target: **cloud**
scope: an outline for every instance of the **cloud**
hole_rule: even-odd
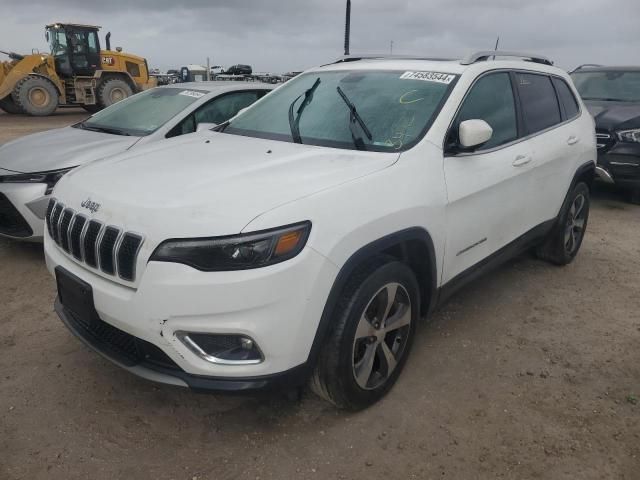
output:
[[[32,0],[27,8],[19,0],[0,0],[4,23],[0,31],[0,49],[28,52],[33,48],[46,49],[42,28],[46,23],[63,20],[103,25],[102,34],[112,31],[112,44],[146,57],[151,65],[165,69],[193,63],[205,63],[208,56],[214,64],[229,65],[243,62],[254,66],[254,70],[279,72],[303,69],[332,60],[342,53],[345,2],[341,0],[274,1],[240,0],[226,2],[211,0]],[[501,49],[528,50],[549,56],[559,65],[568,68],[580,63],[640,64],[640,38],[637,34],[637,24],[640,17],[640,3],[636,0],[618,0],[614,9],[606,2],[591,0],[421,0],[353,0],[351,52],[387,52],[393,40],[395,53],[461,57],[473,50],[492,48],[499,34]]]

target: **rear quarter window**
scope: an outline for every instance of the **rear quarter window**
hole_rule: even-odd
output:
[[[561,113],[557,97],[553,85],[549,76],[540,74],[516,73],[517,85],[521,103],[525,126],[527,134],[532,134],[546,129],[562,122]]]
[[[564,109],[565,119],[571,119],[577,116],[579,112],[579,105],[572,91],[566,82],[559,78],[553,78],[553,83],[556,89],[560,102]]]

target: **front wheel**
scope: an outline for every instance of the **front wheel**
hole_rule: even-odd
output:
[[[635,205],[640,205],[640,187],[636,187],[628,190],[627,195],[627,201]]]
[[[18,82],[12,95],[15,103],[21,110],[32,116],[47,116],[53,114],[58,107],[59,99],[59,94],[54,84],[46,78],[38,75],[29,75]]]
[[[543,244],[537,247],[536,252],[537,256],[542,259],[558,265],[565,265],[573,261],[579,250],[583,240],[587,225],[590,206],[590,192],[588,186],[581,181],[573,189],[567,197],[561,211],[556,224]]]
[[[402,262],[380,258],[375,260],[353,277],[347,284],[332,319],[332,329],[320,353],[311,382],[312,391],[341,408],[356,409],[364,408],[376,402],[388,392],[398,378],[409,353],[419,315],[419,288],[413,272]]]

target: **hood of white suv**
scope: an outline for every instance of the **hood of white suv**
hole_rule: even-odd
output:
[[[100,158],[124,152],[138,141],[141,137],[129,136],[123,136],[85,130],[78,128],[66,127],[29,135],[0,146],[0,169],[21,173],[29,173],[50,171],[82,165]]]
[[[70,173],[60,181],[52,195],[67,206],[107,223],[151,237],[157,242],[167,238],[216,236],[238,233],[255,217],[276,207],[322,190],[372,173],[393,164],[398,158],[398,154],[364,152],[296,144],[211,132],[205,134],[179,138],[139,148],[131,152],[95,162]],[[307,212],[300,212],[299,217],[291,221],[309,220]],[[99,207],[93,212],[82,208],[83,203]]]

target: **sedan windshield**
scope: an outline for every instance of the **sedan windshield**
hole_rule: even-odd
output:
[[[609,101],[640,102],[640,71],[633,71],[611,70],[607,71],[575,72],[571,76],[578,91],[584,100],[602,100]]]
[[[457,79],[453,74],[426,72],[341,70],[308,73],[293,79],[235,118],[223,131],[226,133],[339,148],[390,152],[408,149],[423,137]]]
[[[79,128],[123,135],[143,136],[151,134],[176,115],[208,93],[207,91],[181,88],[156,88],[144,92],[117,103],[95,114],[85,121],[77,125]]]

